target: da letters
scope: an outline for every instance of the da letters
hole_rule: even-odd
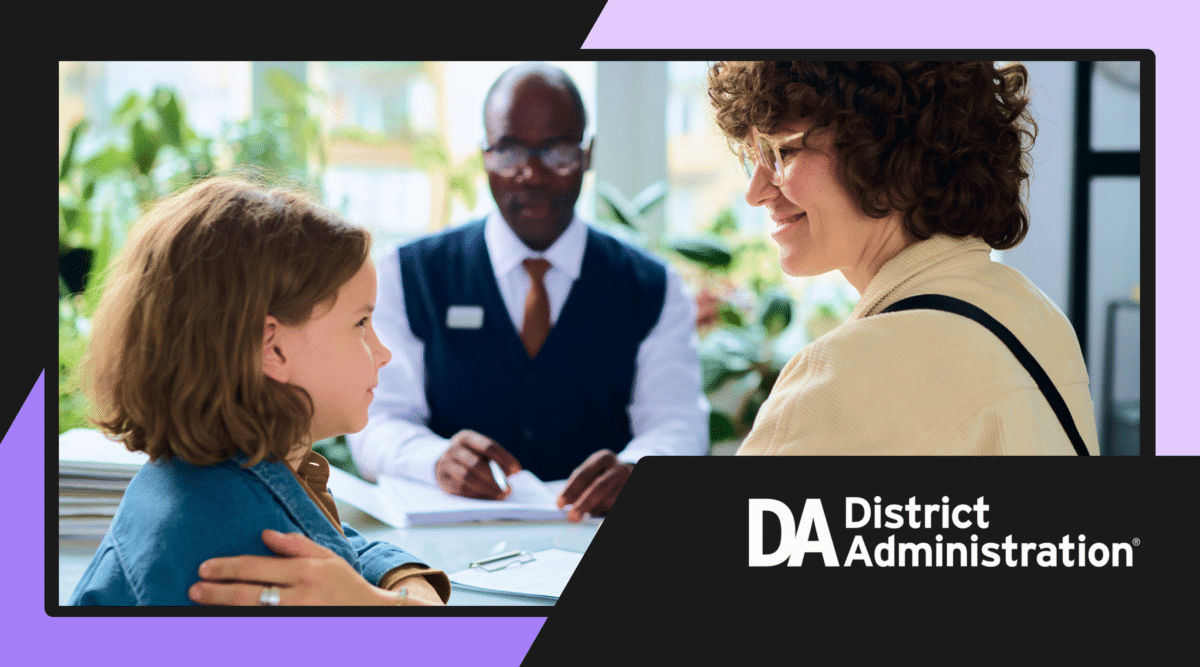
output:
[[[806,499],[798,525],[793,520],[793,515],[789,507],[776,499],[753,499],[749,500],[749,567],[768,567],[778,565],[787,559],[789,567],[802,565],[806,553],[820,553],[826,566],[838,566],[838,561],[821,500],[813,498]],[[781,539],[778,549],[772,553],[764,553],[766,546],[763,542],[763,527],[767,512],[776,516],[781,528]],[[810,540],[810,535],[815,532],[815,538]]]

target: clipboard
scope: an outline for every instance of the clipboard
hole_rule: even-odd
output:
[[[535,552],[523,551],[511,552],[475,561],[464,570],[449,575],[452,585],[466,590],[513,595],[553,600],[558,599],[582,557],[583,553],[556,548],[551,548]]]

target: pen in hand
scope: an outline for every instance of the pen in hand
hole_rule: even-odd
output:
[[[502,493],[506,493],[510,490],[504,473],[499,464],[493,460],[489,460],[489,466],[493,476]]]

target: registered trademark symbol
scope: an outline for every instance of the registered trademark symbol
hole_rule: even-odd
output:
[[[1138,546],[1141,542],[1139,538],[1133,538],[1132,543],[1134,546]]]

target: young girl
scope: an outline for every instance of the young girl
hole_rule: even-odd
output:
[[[226,178],[213,178],[160,202],[138,223],[108,276],[83,370],[97,425],[132,451],[145,451],[151,459],[130,483],[111,526],[71,598],[72,605],[361,605],[442,604],[449,596],[449,578],[393,545],[368,541],[338,519],[334,502],[325,488],[329,463],[311,450],[312,442],[364,428],[379,370],[391,357],[371,327],[377,286],[367,231],[348,225],[304,195]]]

